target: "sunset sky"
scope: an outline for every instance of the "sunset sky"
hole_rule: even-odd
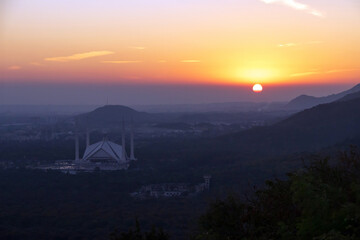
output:
[[[1,0],[0,5],[0,80],[3,88],[0,92],[6,95],[1,100],[6,103],[20,103],[31,98],[31,93],[26,97],[26,89],[33,91],[46,91],[46,86],[53,92],[61,85],[64,92],[73,85],[74,89],[67,91],[76,95],[75,89],[98,85],[106,88],[126,86],[136,92],[160,86],[168,91],[175,90],[169,86],[189,86],[210,88],[216,86],[238,87],[245,96],[237,98],[221,98],[211,91],[208,97],[194,98],[190,102],[200,102],[245,100],[252,93],[245,94],[244,89],[256,83],[263,83],[264,95],[255,100],[286,100],[314,85],[317,94],[326,94],[360,82],[360,1],[356,0],[194,0],[61,0]],[[190,101],[179,93],[177,99],[169,102],[179,103]],[[148,100],[144,96],[143,103],[158,103],[167,99]],[[142,103],[136,100],[113,98],[128,103]],[[278,89],[271,94],[266,95],[266,88]],[[21,97],[17,102],[15,89],[20,89]],[[59,99],[50,103],[71,103]],[[149,92],[148,98],[160,93]],[[73,97],[74,103],[86,103],[86,101],[78,101]],[[40,98],[34,98],[34,103],[41,102]],[[91,99],[83,91],[84,99]],[[102,92],[102,97],[109,93]]]

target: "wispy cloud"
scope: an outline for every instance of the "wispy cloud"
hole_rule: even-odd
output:
[[[360,69],[352,68],[354,69],[335,69],[323,71],[313,71],[297,73],[291,74],[290,77],[297,77],[313,75],[322,74],[329,74],[343,72],[356,71],[360,71]]]
[[[314,16],[319,17],[325,17],[325,14],[305,4],[298,2],[295,0],[259,0],[267,4],[274,4],[272,3],[281,4],[290,7],[297,10],[304,11]]]
[[[128,48],[131,48],[129,49],[142,50],[147,49],[145,47],[139,46],[132,46]]]
[[[138,76],[125,76],[121,78],[131,80],[138,80],[142,78]]]
[[[279,44],[278,47],[291,47],[298,46],[298,44],[294,43],[286,43],[284,44]]]
[[[29,64],[33,66],[44,66],[44,64],[37,62],[30,62]]]
[[[312,72],[308,72],[296,73],[290,75],[290,77],[298,77],[312,75],[320,74],[323,72],[319,72],[313,71]]]
[[[15,65],[11,65],[13,66],[9,66],[8,69],[13,71],[18,70],[22,69],[21,68],[21,66]]]
[[[108,63],[117,64],[121,64],[136,63],[140,63],[143,61],[133,60],[122,60],[118,61],[102,61],[102,63]]]
[[[354,68],[350,69],[335,69],[327,71],[326,73],[334,73],[343,72],[356,71],[360,71],[360,69]]]
[[[305,45],[309,45],[320,44],[323,42],[321,41],[307,41],[309,42],[292,43],[288,43],[278,44],[277,47],[287,48],[288,47],[293,47]]]
[[[114,52],[110,51],[90,51],[92,52],[88,52],[76,54],[68,56],[56,57],[45,58],[44,60],[46,61],[61,62],[65,62],[81,60],[85,59],[90,58],[114,54]]]
[[[198,60],[182,60],[179,62],[186,63],[198,63],[202,61]]]

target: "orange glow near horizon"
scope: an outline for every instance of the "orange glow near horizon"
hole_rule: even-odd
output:
[[[260,0],[230,1],[226,4],[215,1],[200,0],[196,3],[155,0],[153,5],[144,0],[135,0],[131,2],[112,1],[78,0],[74,8],[69,8],[68,3],[61,1],[34,0],[31,4],[25,0],[20,0],[15,3],[8,3],[0,36],[0,81],[11,81],[77,82],[82,83],[91,82],[143,84],[197,84],[252,85],[255,81],[272,85],[342,83],[358,83],[360,75],[360,30],[356,24],[360,19],[356,0],[339,1],[331,0],[308,8],[317,10],[316,14],[287,6],[267,4]]]

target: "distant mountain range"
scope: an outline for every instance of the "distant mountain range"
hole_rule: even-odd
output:
[[[350,89],[339,93],[326,96],[322,97],[318,97],[306,95],[301,95],[295,98],[288,102],[232,102],[214,103],[194,104],[160,105],[138,105],[134,106],[135,109],[152,113],[188,113],[192,112],[196,113],[211,112],[231,112],[229,113],[238,112],[253,112],[251,111],[267,112],[280,111],[295,112],[310,108],[320,104],[324,104],[336,101],[345,96],[353,93],[360,92],[360,83]]]
[[[270,111],[277,110],[284,106],[287,102],[220,102],[216,103],[212,103],[192,104],[172,104],[166,105],[168,104],[158,105],[139,105],[133,106],[133,108],[141,111],[145,111],[151,113],[201,113],[216,112],[229,113],[240,112],[263,111]]]
[[[273,122],[283,118],[290,114],[287,112],[281,111],[269,112],[265,111],[237,112],[229,112],[225,110],[222,112],[189,112],[184,113],[182,112],[149,113],[138,111],[130,107],[119,105],[105,105],[107,106],[100,107],[90,112],[78,115],[76,117],[79,127],[84,126],[97,128],[118,126],[121,125],[123,118],[126,123],[133,121],[134,123],[155,124],[165,125],[169,123],[178,125],[180,123],[209,123],[218,122],[231,124],[262,120],[263,121],[268,121]],[[173,108],[177,108],[174,105]]]
[[[215,138],[207,139],[199,139],[195,142],[183,143],[181,150],[188,160],[205,162],[204,164],[214,161],[248,161],[277,156],[283,156],[295,153],[317,151],[330,146],[360,137],[360,91],[356,91],[360,86],[358,85],[348,91],[320,99],[331,99],[332,103],[321,104],[294,114],[286,119],[269,126],[252,128],[252,129]],[[159,116],[142,112],[123,106],[105,106],[86,114],[79,115],[80,120],[97,124],[117,124],[121,123],[123,117],[130,118],[140,121],[151,121]],[[179,151],[178,143],[173,146],[168,146],[168,151]]]
[[[338,100],[344,97],[349,94],[355,93],[360,91],[360,84],[357,84],[357,85],[350,89],[339,93],[338,94],[334,94],[327,96],[321,97],[317,97],[306,95],[301,95],[292,100],[285,106],[287,109],[300,110],[301,110],[313,107],[317,105],[322,104],[333,102]]]
[[[262,127],[258,127],[245,131],[217,138],[207,142],[204,146],[207,145],[205,154],[209,156],[209,159],[218,159],[247,160],[271,157],[272,156],[282,156],[295,153],[321,150],[326,147],[334,145],[351,139],[360,137],[360,93],[355,93],[346,95],[334,102],[326,104],[322,104],[295,114],[284,120],[270,126]]]
[[[348,94],[345,96],[337,100],[338,101],[347,101],[355,99],[360,98],[360,91],[354,93]]]

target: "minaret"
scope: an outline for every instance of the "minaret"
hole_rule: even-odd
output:
[[[126,158],[126,152],[125,137],[125,127],[124,118],[122,121],[122,160],[126,160],[124,161],[128,160]]]
[[[76,130],[75,135],[75,162],[79,162],[79,140],[78,133]]]
[[[86,137],[86,147],[89,147],[90,145],[90,132],[87,128]]]
[[[133,120],[131,120],[131,132],[130,139],[131,149],[130,160],[136,160],[135,156],[134,155],[134,131],[133,124]]]

